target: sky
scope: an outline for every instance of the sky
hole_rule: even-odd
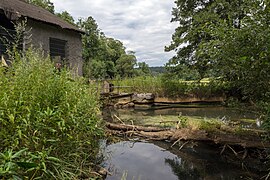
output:
[[[169,59],[173,57],[174,52],[164,52],[164,47],[170,44],[172,34],[174,33],[177,23],[170,23],[171,17],[171,12],[174,5],[174,0],[75,0],[51,0],[54,4],[56,12],[67,11],[73,16],[76,21],[79,18],[85,18],[92,16],[96,21],[101,31],[105,33],[105,35],[121,41],[125,46],[127,51],[135,51],[138,62],[145,62],[151,66],[163,66]]]

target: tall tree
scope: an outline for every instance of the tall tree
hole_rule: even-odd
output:
[[[125,54],[121,55],[121,56],[116,62],[116,68],[117,72],[120,76],[121,77],[130,77],[134,76],[135,70],[134,71],[134,67],[136,64],[136,60],[137,62],[135,54],[131,53],[127,53],[129,54]]]
[[[237,26],[230,26],[227,21],[219,21],[219,24],[210,28],[208,26],[205,30],[211,32],[216,39],[202,45],[204,51],[208,49],[210,56],[216,60],[216,64],[215,69],[218,69],[222,77],[231,84],[234,90],[237,90],[241,97],[247,100],[255,101],[262,100],[270,100],[270,95],[266,92],[270,92],[270,74],[268,73],[270,68],[270,32],[269,28],[270,6],[269,1],[258,1],[248,0],[242,5],[242,9],[245,9],[246,15],[241,18],[237,23]]]
[[[83,50],[83,57],[87,63],[90,59],[92,59],[98,56],[100,44],[99,37],[100,39],[100,31],[96,22],[94,18],[90,16],[86,19],[79,19],[78,24],[77,22],[78,26],[86,33],[82,36]]]
[[[208,52],[200,51],[201,45],[202,44],[214,39],[214,38],[209,31],[205,31],[205,28],[208,27],[214,26],[221,20],[225,20],[235,26],[239,26],[239,22],[243,15],[242,2],[244,0],[237,0],[233,1],[229,0],[175,0],[176,8],[173,9],[172,13],[173,17],[171,21],[179,23],[179,27],[176,28],[175,32],[172,37],[172,44],[165,48],[166,51],[177,50],[177,55],[169,61],[169,64],[175,66],[183,64],[195,67],[199,72],[202,78],[210,67],[212,69],[213,59],[209,56]]]
[[[97,76],[90,72],[90,69],[95,69],[95,65],[96,67],[98,69],[103,66],[105,73],[100,74],[100,77],[107,78],[114,78],[117,73],[116,67],[117,61],[122,55],[126,55],[125,48],[122,42],[118,40],[111,38],[106,37],[100,30],[96,22],[91,16],[86,19],[80,19],[78,23],[79,27],[86,32],[85,33],[82,38],[83,44],[83,56],[85,60],[84,69],[84,75],[87,77],[91,77],[95,78]],[[100,71],[94,71],[97,72],[102,72]]]
[[[230,83],[234,90],[240,97],[251,100],[265,98],[265,94],[269,91],[269,73],[266,72],[270,69],[269,62],[269,44],[270,40],[269,33],[269,19],[270,15],[269,6],[269,1],[265,0],[237,0],[233,1],[229,0],[195,0],[191,1],[185,0],[176,0],[177,7],[173,11],[173,21],[179,22],[179,26],[174,33],[172,44],[165,50],[177,50],[177,55],[169,63],[172,67],[176,67],[182,64],[187,64],[188,66],[197,68],[202,76],[208,69],[214,69],[219,76],[223,77],[226,81]],[[258,88],[253,88],[255,83]]]

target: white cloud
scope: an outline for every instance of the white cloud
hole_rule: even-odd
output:
[[[123,42],[127,50],[135,51],[138,61],[144,61],[151,66],[158,66],[163,65],[175,54],[172,52],[170,53],[164,52],[164,46],[169,45],[171,40],[171,35],[173,34],[176,24],[170,23],[171,17],[171,11],[174,4],[174,0],[75,0],[67,0],[63,1],[57,0],[50,0],[54,3],[57,13],[66,10],[76,19],[81,17],[86,18],[91,15],[96,20],[99,27],[108,37],[112,37]]]

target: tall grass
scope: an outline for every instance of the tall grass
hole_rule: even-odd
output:
[[[30,50],[23,56],[17,56],[10,68],[6,69],[0,68],[0,155],[0,179],[7,179],[11,178],[24,179],[75,179],[83,174],[87,174],[96,154],[98,150],[98,140],[102,135],[102,131],[100,127],[100,121],[97,115],[99,106],[96,92],[84,83],[83,79],[74,77],[70,71],[64,69],[60,72],[56,71],[49,58],[44,58],[38,53]]]
[[[221,82],[213,81],[185,81],[177,79],[164,76],[159,76],[155,77],[149,76],[138,76],[140,77],[129,78],[118,80],[114,80],[113,82],[115,86],[122,86],[127,87],[120,90],[124,92],[148,93],[153,93],[159,97],[187,97],[191,96],[200,97],[207,97],[218,96],[223,95],[226,89],[225,84]]]

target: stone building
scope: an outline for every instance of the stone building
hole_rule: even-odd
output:
[[[40,48],[53,59],[57,62],[56,63],[66,64],[76,71],[77,75],[82,75],[82,66],[83,62],[82,55],[82,47],[81,36],[83,33],[83,31],[63,20],[57,16],[42,8],[29,4],[22,0],[0,0],[0,36],[10,38],[9,34],[14,33],[15,29],[14,24],[22,21],[26,19],[26,28],[24,36],[20,48],[24,50],[31,46],[31,45],[36,48]],[[0,40],[0,55],[5,54],[6,48],[5,44]],[[8,30],[9,33],[5,30]]]

